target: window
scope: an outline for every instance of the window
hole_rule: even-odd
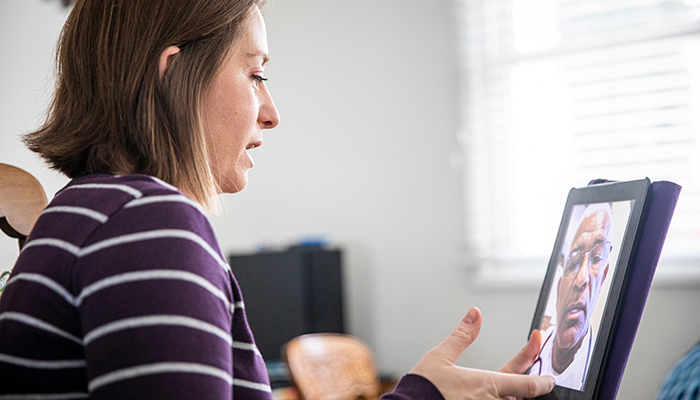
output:
[[[483,279],[540,281],[553,244],[569,188],[584,186],[592,179],[630,180],[648,177],[653,181],[670,180],[684,186],[660,262],[659,274],[700,277],[700,0],[457,0],[460,13],[464,108],[461,137],[467,161],[465,175],[469,261]]]

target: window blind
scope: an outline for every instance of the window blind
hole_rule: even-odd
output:
[[[591,179],[631,180],[649,177],[652,181],[670,180],[684,186],[662,255],[662,263],[697,261],[692,267],[700,272],[700,0],[457,0],[464,77],[462,94],[463,114],[461,140],[466,156],[465,186],[470,264],[491,272],[509,265],[538,264],[540,269],[550,254],[569,188],[587,185]]]

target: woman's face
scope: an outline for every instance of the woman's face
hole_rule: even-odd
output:
[[[279,115],[263,80],[264,67],[268,59],[268,50],[265,23],[260,12],[256,7],[246,23],[241,27],[241,35],[229,57],[215,77],[204,101],[204,125],[212,172],[223,193],[234,193],[244,189],[247,184],[247,172],[253,165],[253,160],[247,151],[262,145],[262,133],[264,129],[271,129],[279,124]]]

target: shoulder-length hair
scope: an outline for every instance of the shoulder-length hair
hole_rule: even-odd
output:
[[[253,7],[261,6],[262,0],[78,0],[63,27],[56,52],[57,87],[44,125],[36,131],[26,134],[23,139],[29,149],[39,154],[50,166],[71,178],[92,173],[141,173],[154,176],[176,186],[205,206],[218,191],[210,166],[202,120],[203,99],[212,81],[236,42],[240,27],[246,20]],[[170,64],[162,78],[158,75],[161,52],[173,44],[182,50],[172,56]]]

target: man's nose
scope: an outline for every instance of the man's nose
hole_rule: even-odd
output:
[[[590,258],[590,254],[586,254],[578,271],[575,277],[574,283],[579,289],[583,289],[589,281],[590,277],[590,263],[589,265]]]

